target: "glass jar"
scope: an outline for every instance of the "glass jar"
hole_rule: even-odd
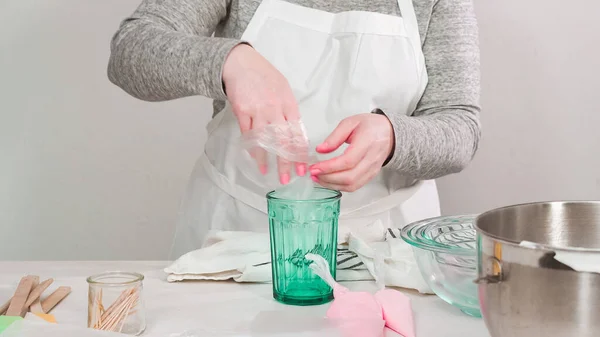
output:
[[[89,286],[88,297],[88,327],[99,330],[116,332],[133,335],[139,335],[144,332],[146,327],[145,312],[143,296],[143,284],[144,276],[138,273],[122,272],[109,272],[88,277],[87,281]]]
[[[322,256],[329,263],[331,275],[336,278],[338,221],[341,193],[337,191],[321,188],[316,188],[309,199],[291,200],[280,197],[276,191],[271,192],[267,195],[270,235],[273,289],[273,295],[276,300],[285,304],[300,305],[316,305],[326,303],[333,299],[333,289],[319,277],[315,275],[309,267],[311,261],[305,258],[306,253],[310,253]]]

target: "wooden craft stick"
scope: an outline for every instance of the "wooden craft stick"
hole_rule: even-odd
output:
[[[38,299],[34,300],[34,301],[30,306],[30,311],[35,314],[45,314],[41,305],[41,301],[39,297]]]
[[[138,301],[138,297],[136,292],[136,294],[135,299],[130,302],[125,310],[125,316],[122,318],[120,326],[118,331],[119,333],[123,331],[122,330],[124,326],[127,319],[131,313],[131,311],[132,307],[136,306]]]
[[[22,278],[12,299],[8,309],[6,312],[6,316],[22,316],[25,306],[28,297],[32,289],[33,284],[37,278],[39,283],[39,277],[30,275]]]
[[[53,280],[54,279],[50,278],[41,283],[34,288],[31,292],[29,296],[25,305],[27,308],[31,306],[34,302],[35,301],[40,298],[43,292],[53,283]]]
[[[31,291],[28,296],[27,299],[27,300],[23,308],[22,307],[21,317],[25,317],[25,315],[29,310],[29,305],[27,302],[31,296],[32,293],[35,288],[39,286],[39,276],[33,276]]]
[[[102,318],[96,329],[108,331],[116,331],[118,327],[120,330],[124,324],[123,322],[127,317],[132,309],[137,303],[139,298],[139,294],[136,288],[135,288],[125,290],[111,306],[111,312],[107,315],[102,315]]]
[[[126,313],[126,309],[128,312],[130,308],[129,306],[135,301],[135,296],[129,296],[126,300],[121,302],[114,314],[108,322],[106,322],[106,327],[105,325],[104,330],[112,331],[116,331],[116,329],[121,320],[123,320]],[[130,295],[134,295],[132,292]]]
[[[127,301],[129,301],[129,297],[127,297],[127,298],[119,302],[117,306],[113,307],[115,308],[112,312],[103,323],[101,327],[102,330],[109,330],[111,329],[113,325],[117,323]]]
[[[129,316],[134,315],[137,311],[137,306],[140,300],[140,295],[138,287],[125,289],[111,305],[106,310],[104,307],[102,301],[102,290],[95,294],[94,298],[90,297],[90,301],[96,308],[90,308],[90,312],[96,317],[89,317],[87,321],[93,323],[91,327],[95,329],[107,331],[122,331]]]
[[[112,303],[104,312],[102,316],[102,320],[103,322],[107,320],[108,316],[112,314],[115,309],[132,293],[132,289],[127,289],[122,292],[115,302]]]
[[[6,303],[1,306],[0,307],[0,315],[2,315],[8,310],[8,306],[9,307],[12,300],[12,296]]]
[[[102,304],[102,298],[103,290],[99,289],[97,293],[93,294],[92,292],[89,292],[89,297],[90,307],[88,311],[90,316],[88,318],[88,322],[90,322],[92,327],[96,329],[102,325],[102,315],[104,311],[104,308]],[[92,294],[94,296],[92,299]]]
[[[119,320],[117,320],[111,330],[116,331],[118,325],[120,325],[119,329],[118,331],[121,332],[126,320],[129,315],[130,310],[131,312],[131,308],[136,302],[137,304],[137,296],[133,295],[135,296],[130,297],[123,309],[121,314],[119,316]]]
[[[104,310],[102,302],[102,289],[100,289],[97,296],[96,301],[97,305],[96,316],[97,314],[96,320],[97,320],[96,324],[99,326],[103,325],[102,324],[102,317]]]
[[[61,286],[41,302],[42,309],[44,313],[48,313],[59,303],[70,294],[72,288],[65,286]]]
[[[32,290],[39,285],[39,276],[32,275],[28,275],[31,276],[31,281],[32,279],[31,286],[31,290]],[[31,294],[31,291],[30,292]]]
[[[119,322],[122,317],[123,312],[126,306],[130,299],[128,298],[120,304],[118,308],[114,311],[114,315],[112,317],[107,323],[106,330],[111,331],[113,331],[113,329]]]
[[[103,315],[106,310],[104,307],[103,302],[103,292],[101,288],[98,295],[98,322],[99,326],[103,323],[102,320]]]

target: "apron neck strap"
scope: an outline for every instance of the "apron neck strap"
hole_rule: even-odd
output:
[[[428,82],[424,55],[423,54],[418,22],[413,3],[413,0],[397,0],[404,26],[415,54],[420,81],[418,91],[418,95],[410,104],[407,110],[407,114],[412,114],[416,108],[421,97],[424,92]]]
[[[419,32],[419,28],[413,2],[412,0],[397,0],[401,15],[404,21],[406,30],[407,30],[413,43],[413,48],[415,44],[419,48],[415,48],[415,50],[421,50],[421,41]]]

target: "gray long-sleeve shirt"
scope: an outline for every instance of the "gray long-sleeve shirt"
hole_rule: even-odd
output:
[[[143,0],[137,10],[122,23],[112,41],[108,75],[111,81],[135,97],[149,101],[162,101],[195,95],[202,95],[214,99],[215,113],[221,110],[226,99],[222,84],[222,66],[229,52],[237,44],[261,0]],[[479,107],[479,94],[480,86],[478,32],[472,0],[413,0],[417,17],[429,79],[428,86],[413,115],[388,115],[394,128],[396,140],[395,153],[386,167],[416,179],[431,179],[460,171],[467,166],[476,152],[480,138]],[[297,4],[331,12],[361,10],[401,16],[396,0],[286,0]]]

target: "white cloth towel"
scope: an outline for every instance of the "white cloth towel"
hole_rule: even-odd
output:
[[[167,281],[172,282],[187,280],[225,280],[232,279],[237,282],[271,282],[271,267],[269,233],[263,233],[236,231],[220,231],[210,235],[203,248],[188,253],[182,256],[164,270],[167,274]],[[344,235],[348,242],[338,245],[337,268],[337,281],[373,280],[375,273],[373,261],[376,254],[382,254],[385,264],[385,272],[384,279],[386,285],[400,287],[416,289],[423,293],[432,293],[421,276],[410,246],[401,239],[391,230],[386,230],[379,221],[368,226],[360,233],[348,233]]]
[[[223,280],[232,279],[238,282],[271,282],[270,248],[269,233],[262,233],[235,231],[222,231],[213,234],[207,240],[205,247],[185,254],[164,270],[168,275],[166,281],[173,282],[187,280]],[[373,278],[360,259],[354,254],[349,251],[347,247],[342,246],[338,248],[338,272],[337,276],[339,280],[369,280]]]

